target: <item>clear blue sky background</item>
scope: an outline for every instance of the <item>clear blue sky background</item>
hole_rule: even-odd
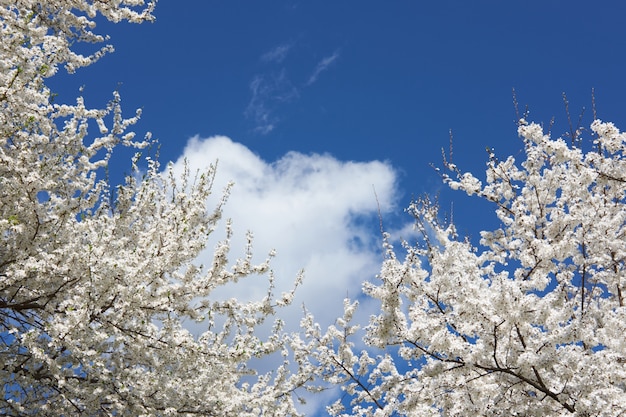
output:
[[[381,259],[376,252],[380,242],[373,185],[379,195],[387,227],[404,232],[411,219],[402,212],[413,196],[441,192],[444,211],[454,202],[454,217],[460,231],[476,237],[479,230],[497,225],[488,205],[445,190],[430,163],[441,164],[441,147],[448,149],[450,129],[454,136],[454,163],[482,177],[486,159],[485,146],[494,147],[498,156],[521,155],[521,143],[517,137],[511,88],[515,88],[520,106],[530,105],[530,120],[547,123],[555,117],[554,133],[561,134],[568,129],[562,94],[567,93],[573,118],[586,106],[585,126],[591,122],[591,92],[593,87],[599,117],[623,126],[626,91],[626,2],[616,1],[368,1],[262,1],[160,0],[154,25],[100,24],[97,30],[110,35],[117,52],[70,77],[58,76],[51,83],[62,102],[73,99],[83,84],[88,106],[102,106],[118,88],[129,116],[136,107],[144,108],[138,132],[151,131],[161,142],[161,159],[176,161],[184,154],[198,167],[221,158],[224,178],[238,181],[230,206],[235,223],[255,231],[260,252],[276,246],[279,254],[274,264],[280,277],[289,283],[298,268],[307,268],[302,294],[308,306],[327,302],[318,312],[329,322],[341,303],[327,294],[358,296],[359,282],[374,277]],[[128,171],[128,162],[122,158],[114,160],[113,173]],[[231,139],[205,140],[219,134]]]
[[[72,77],[73,86],[86,85],[85,94],[95,106],[110,96],[110,91],[119,87],[127,110],[142,106],[144,114],[139,130],[150,130],[161,142],[163,159],[176,159],[189,136],[224,134],[271,162],[288,151],[329,153],[341,160],[389,160],[401,173],[402,203],[407,203],[412,195],[436,190],[439,179],[427,164],[440,161],[440,147],[448,147],[448,130],[454,130],[455,163],[472,170],[484,168],[485,146],[492,146],[502,155],[518,151],[520,143],[516,139],[511,91],[515,87],[520,103],[530,105],[532,120],[547,122],[553,115],[562,131],[566,129],[561,93],[567,92],[573,113],[590,106],[591,88],[595,89],[600,118],[618,121],[623,118],[622,99],[625,95],[626,3],[615,1],[536,1],[514,2],[492,1],[384,1],[259,1],[160,0],[156,12],[157,22],[145,25],[100,25],[99,30],[110,35],[117,52]],[[250,109],[253,93],[250,86],[256,78],[265,81],[257,104],[265,109]],[[334,56],[334,60],[309,83],[317,65]],[[285,55],[268,60],[272,51],[284,47]],[[74,93],[75,89],[63,86],[63,92]],[[263,134],[269,123],[274,129]]]

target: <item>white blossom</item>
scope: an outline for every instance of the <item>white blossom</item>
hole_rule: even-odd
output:
[[[436,207],[427,199],[419,200],[409,208],[424,239],[415,246],[405,246],[405,259],[399,259],[385,234],[386,257],[376,280],[364,283],[364,294],[380,302],[380,312],[370,318],[364,341],[367,353],[355,354],[354,323],[345,317],[325,333],[312,325],[313,319],[303,322],[309,336],[310,359],[320,383],[340,385],[345,395],[327,411],[333,416],[501,416],[618,416],[626,413],[626,309],[624,297],[626,278],[626,137],[614,125],[596,120],[590,127],[597,137],[587,152],[546,135],[538,124],[521,121],[518,130],[524,141],[526,158],[520,163],[510,157],[502,161],[490,156],[484,184],[471,174],[452,169],[458,178],[443,177],[451,187],[490,201],[502,227],[481,232],[480,247],[458,239],[453,225],[440,222]],[[346,302],[346,314],[352,317],[354,304]]]
[[[70,0],[0,0],[0,227],[0,378],[2,382],[0,414],[8,416],[36,415],[41,416],[161,416],[165,415],[246,416],[296,414],[291,393],[305,378],[289,372],[288,358],[274,372],[257,373],[250,359],[288,352],[281,322],[277,321],[268,337],[260,337],[256,329],[270,319],[277,304],[288,304],[294,294],[286,293],[277,300],[273,296],[269,260],[253,265],[250,244],[245,258],[230,263],[230,223],[227,238],[216,246],[212,264],[202,267],[192,263],[218,225],[229,188],[214,210],[207,212],[206,203],[213,186],[214,166],[198,174],[186,172],[181,179],[155,160],[137,155],[132,162],[132,172],[120,186],[106,182],[105,170],[114,149],[120,145],[140,149],[151,143],[149,137],[138,140],[130,129],[139,120],[140,112],[124,118],[118,93],[101,109],[88,109],[80,96],[74,104],[56,103],[45,81],[63,67],[70,72],[95,62],[113,47],[100,45],[107,37],[94,33],[96,14],[111,21],[150,22],[156,1],[130,0],[104,1]],[[215,288],[251,275],[269,275],[267,298],[246,303],[211,298]],[[93,53],[84,56],[71,49],[79,43],[94,43]],[[196,321],[200,334],[191,333],[185,324]],[[137,174],[141,163],[148,164],[142,176]]]

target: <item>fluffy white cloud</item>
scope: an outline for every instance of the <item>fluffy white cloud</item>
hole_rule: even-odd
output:
[[[299,322],[302,302],[324,326],[331,323],[342,312],[342,301],[347,295],[354,299],[360,294],[362,282],[373,277],[378,272],[381,262],[377,194],[382,214],[392,209],[396,196],[396,172],[388,163],[377,161],[364,162],[340,161],[329,155],[290,153],[273,162],[264,161],[245,146],[221,135],[204,139],[196,137],[190,139],[182,155],[175,163],[175,169],[182,170],[183,159],[187,159],[191,170],[203,169],[218,159],[218,166],[215,191],[232,180],[235,185],[225,209],[225,217],[233,219],[235,234],[233,253],[239,256],[243,251],[246,230],[254,231],[254,250],[256,259],[261,261],[272,248],[278,252],[272,264],[276,279],[276,294],[290,290],[299,270],[305,269],[304,283],[297,291],[293,306],[286,313],[287,326],[293,329]],[[231,296],[240,298],[263,297],[267,284],[266,280],[253,277],[224,290]],[[212,252],[212,245],[224,236],[221,230],[199,261],[208,265]]]

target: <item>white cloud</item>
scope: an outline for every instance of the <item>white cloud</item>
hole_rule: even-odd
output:
[[[330,65],[334,63],[340,56],[338,49],[333,54],[322,59],[316,66],[312,74],[309,78],[306,84],[307,86],[312,84],[317,81],[318,78],[321,73],[328,69]]]
[[[289,52],[293,46],[292,42],[287,44],[282,44],[277,46],[265,53],[261,57],[261,61],[267,63],[281,63],[286,57]]]
[[[250,100],[243,115],[254,123],[253,131],[262,135],[271,133],[281,120],[277,115],[283,108],[285,104],[295,102],[300,96],[300,91],[309,87],[317,81],[321,73],[325,72],[339,58],[340,54],[338,50],[320,60],[304,83],[297,83],[297,88],[287,75],[287,70],[282,64],[295,44],[291,42],[278,45],[261,55],[260,61],[269,65],[270,69],[255,75],[249,85],[251,94]]]
[[[221,136],[204,139],[197,137],[190,139],[182,156],[175,162],[175,169],[182,170],[183,158],[187,159],[191,169],[203,169],[218,159],[215,195],[231,179],[235,185],[225,209],[225,218],[232,218],[236,237],[233,242],[234,253],[239,255],[243,252],[245,231],[254,231],[254,251],[258,261],[262,260],[271,249],[276,249],[277,255],[272,264],[276,277],[276,294],[290,290],[299,269],[305,269],[304,283],[297,291],[293,306],[285,314],[288,327],[295,330],[301,316],[301,304],[305,303],[322,325],[327,325],[342,314],[342,301],[347,295],[352,298],[359,296],[362,282],[371,278],[378,272],[382,258],[379,252],[378,210],[374,186],[383,214],[392,210],[396,195],[396,172],[388,163],[377,161],[364,162],[340,161],[329,155],[290,153],[271,163],[264,160],[243,145]],[[229,295],[241,298],[263,297],[268,282],[255,277],[236,284],[227,290]],[[209,265],[212,246],[222,237],[217,235],[200,261]]]
[[[250,83],[251,99],[245,111],[245,116],[253,121],[256,125],[254,130],[262,134],[267,134],[273,130],[278,119],[274,114],[275,108],[281,104],[290,102],[299,96],[299,92],[291,82],[286,75],[285,69],[281,71],[263,75],[256,75]]]

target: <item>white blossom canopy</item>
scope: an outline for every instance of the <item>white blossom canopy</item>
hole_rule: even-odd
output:
[[[215,210],[207,211],[205,203],[213,185],[214,166],[199,174],[186,172],[182,179],[161,170],[157,161],[137,155],[125,183],[116,187],[107,182],[105,173],[112,151],[119,145],[142,149],[152,143],[149,137],[139,141],[129,129],[140,116],[123,117],[118,93],[104,109],[88,109],[80,96],[74,104],[57,104],[45,81],[63,66],[71,73],[98,60],[113,48],[105,45],[86,57],[73,50],[78,43],[100,44],[106,39],[94,32],[97,14],[115,23],[124,20],[137,23],[151,20],[155,1],[131,0],[102,1],[98,0],[0,0],[0,376],[1,383],[0,414],[10,416],[105,416],[150,416],[181,415],[222,416],[295,415],[291,392],[299,383],[283,363],[273,373],[259,374],[249,365],[250,359],[278,352],[278,358],[286,340],[277,321],[270,335],[261,339],[255,331],[289,295],[274,300],[268,261],[253,266],[249,249],[245,258],[229,263],[229,238],[216,246],[212,264],[202,268],[192,263],[218,223],[229,188]],[[247,276],[261,274],[270,276],[267,298],[243,304],[235,300],[212,300],[212,289]],[[184,326],[184,322],[199,322],[205,331],[194,336]],[[147,161],[147,171],[140,172],[139,161]]]
[[[626,272],[626,137],[613,124],[595,120],[590,127],[595,139],[587,152],[543,133],[541,126],[520,120],[519,133],[524,142],[526,159],[518,165],[512,156],[501,162],[491,153],[484,184],[471,173],[462,173],[449,161],[444,179],[451,187],[492,202],[502,227],[481,233],[480,247],[458,239],[454,225],[441,222],[435,205],[423,198],[409,208],[424,239],[417,245],[405,244],[406,258],[400,261],[388,240],[385,244],[386,257],[377,280],[363,284],[364,293],[380,302],[380,313],[371,317],[364,340],[366,349],[359,352],[355,346],[363,346],[354,339],[358,326],[351,322],[357,304],[346,301],[345,316],[324,333],[309,315],[303,323],[309,337],[301,343],[321,379],[344,390],[344,396],[327,410],[334,416],[472,416],[617,416],[626,414],[626,316],[625,297]]]

